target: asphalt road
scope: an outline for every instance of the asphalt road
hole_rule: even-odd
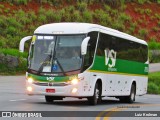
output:
[[[81,116],[82,115],[88,113],[86,114],[92,113],[88,111],[93,111],[93,112],[95,116],[87,117],[70,117],[70,118],[63,116],[64,112],[63,114],[62,112],[62,117],[46,118],[38,118],[42,120],[45,119],[52,119],[50,120],[56,119],[69,120],[67,119],[73,120],[77,120],[84,119],[89,120],[87,119],[94,120],[99,120],[103,119],[108,120],[126,120],[131,119],[136,120],[138,119],[143,120],[150,120],[150,119],[154,120],[158,120],[157,116],[153,118],[149,117],[142,117],[144,118],[138,117],[124,117],[120,116],[120,118],[116,117],[110,117],[117,114],[123,114],[123,111],[137,111],[132,113],[136,114],[138,114],[138,111],[144,111],[142,112],[149,111],[159,111],[160,113],[160,96],[158,95],[151,95],[137,96],[136,98],[136,102],[132,104],[119,103],[118,99],[105,97],[101,103],[95,106],[92,106],[88,105],[88,103],[86,99],[78,100],[80,99],[70,98],[66,98],[62,101],[55,101],[55,103],[51,104],[46,103],[44,97],[45,96],[29,96],[25,94],[25,76],[0,76],[0,111],[72,111],[76,111],[78,112],[76,113],[71,112],[68,114],[77,114]],[[128,114],[133,112],[126,112],[124,113],[125,115],[124,116],[130,115]],[[77,111],[86,111],[87,112],[79,112]],[[11,118],[16,120],[18,119],[16,118]],[[94,111],[99,111],[95,113],[94,112]],[[111,111],[107,113],[106,111]]]
[[[153,72],[160,71],[160,63],[153,63],[155,64],[150,64],[149,67],[149,72]]]

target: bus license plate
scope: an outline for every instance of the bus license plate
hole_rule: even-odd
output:
[[[46,92],[49,93],[55,93],[55,89],[46,89]]]

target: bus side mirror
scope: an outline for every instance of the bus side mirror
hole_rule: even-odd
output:
[[[23,37],[25,38],[21,39],[19,46],[19,50],[20,52],[24,52],[24,46],[25,42],[31,39],[33,37],[31,36],[26,36],[28,37]]]
[[[85,55],[87,52],[87,48],[88,42],[90,39],[90,37],[86,37],[82,42],[81,47],[81,55]]]

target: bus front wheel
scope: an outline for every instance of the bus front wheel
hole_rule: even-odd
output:
[[[91,97],[86,98],[88,99],[89,104],[94,105],[95,105],[101,101],[101,88],[100,84],[96,83],[94,91],[94,95]]]
[[[45,96],[45,99],[47,103],[52,103],[54,100],[53,96]]]

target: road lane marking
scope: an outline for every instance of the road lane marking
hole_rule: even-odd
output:
[[[12,102],[17,101],[23,101],[27,99],[18,99],[14,100],[8,100]]]
[[[113,111],[117,109],[117,107],[112,107],[114,108],[110,108],[105,110],[101,112],[97,115],[96,120],[100,120],[101,116],[107,112],[109,111]]]
[[[103,115],[108,111],[109,111],[103,118],[103,120],[109,120],[109,119],[113,113],[122,111],[127,109],[130,107],[122,108],[121,108],[117,106],[117,107],[110,108],[103,111],[98,114],[95,120],[100,120],[102,115]],[[126,105],[121,105],[124,106],[160,106],[160,104],[128,104]]]

